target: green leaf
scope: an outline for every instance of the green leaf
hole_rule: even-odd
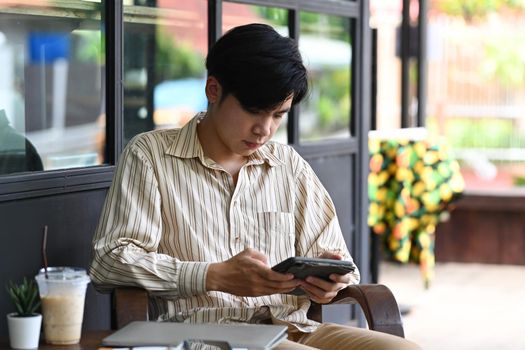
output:
[[[18,316],[25,317],[30,316],[35,313],[35,312],[40,305],[40,301],[38,292],[38,288],[34,280],[27,280],[25,277],[20,284],[16,284],[10,281],[6,287],[9,295],[15,307]]]

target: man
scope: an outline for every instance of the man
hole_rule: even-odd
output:
[[[301,282],[292,275],[272,271],[270,267],[291,256],[305,256],[352,260],[341,233],[332,201],[311,168],[291,147],[270,141],[286,113],[306,95],[308,86],[306,71],[294,40],[282,37],[267,25],[254,24],[235,28],[227,33],[211,48],[206,61],[208,76],[205,90],[209,105],[207,112],[198,115],[181,129],[154,131],[136,136],[124,150],[106,201],[94,241],[95,254],[90,271],[93,281],[102,288],[123,285],[139,286],[150,291],[151,318],[163,321],[236,323],[276,323],[289,325],[289,339],[279,349],[343,348],[337,342],[347,349],[372,342],[376,348],[409,348],[414,345],[401,338],[355,328],[333,325],[321,325],[307,318],[306,313],[311,302],[327,303],[346,285],[359,282],[359,270],[345,275],[331,275],[331,282],[311,277]],[[307,295],[298,297],[286,293],[300,287]]]

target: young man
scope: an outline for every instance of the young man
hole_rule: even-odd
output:
[[[359,282],[359,272],[331,276],[331,283],[314,277],[302,281],[289,274],[274,272],[270,267],[291,256],[302,256],[352,260],[341,233],[332,201],[311,168],[291,147],[270,141],[284,116],[307,92],[307,74],[295,42],[278,34],[269,25],[253,24],[235,28],[227,33],[211,48],[206,61],[208,76],[205,90],[209,104],[207,112],[199,114],[182,129],[160,130],[138,135],[127,146],[118,165],[94,239],[94,257],[90,271],[93,281],[101,288],[119,285],[139,286],[150,291],[151,319],[181,322],[214,322],[279,323],[288,325],[290,337],[279,349],[348,349],[371,343],[376,348],[409,348],[414,345],[401,338],[355,328],[333,325],[320,325],[306,317],[311,301],[327,303],[346,285]],[[298,297],[286,293],[301,287],[307,295]]]

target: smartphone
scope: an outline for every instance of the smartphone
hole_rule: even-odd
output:
[[[304,280],[307,276],[314,276],[325,280],[330,281],[329,276],[332,274],[344,275],[355,270],[355,264],[349,261],[329,259],[300,257],[291,257],[272,267],[272,270],[283,273],[292,273],[296,278]],[[299,288],[297,288],[289,294],[300,295],[305,293]]]

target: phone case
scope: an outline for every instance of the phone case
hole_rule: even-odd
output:
[[[297,279],[304,279],[309,276],[313,276],[330,281],[329,276],[332,274],[338,274],[343,275],[355,270],[355,265],[351,262],[339,260],[314,258],[296,257],[291,257],[272,267],[272,270],[283,273],[292,273]],[[302,290],[298,288],[291,292],[291,294],[298,295],[305,294]]]

